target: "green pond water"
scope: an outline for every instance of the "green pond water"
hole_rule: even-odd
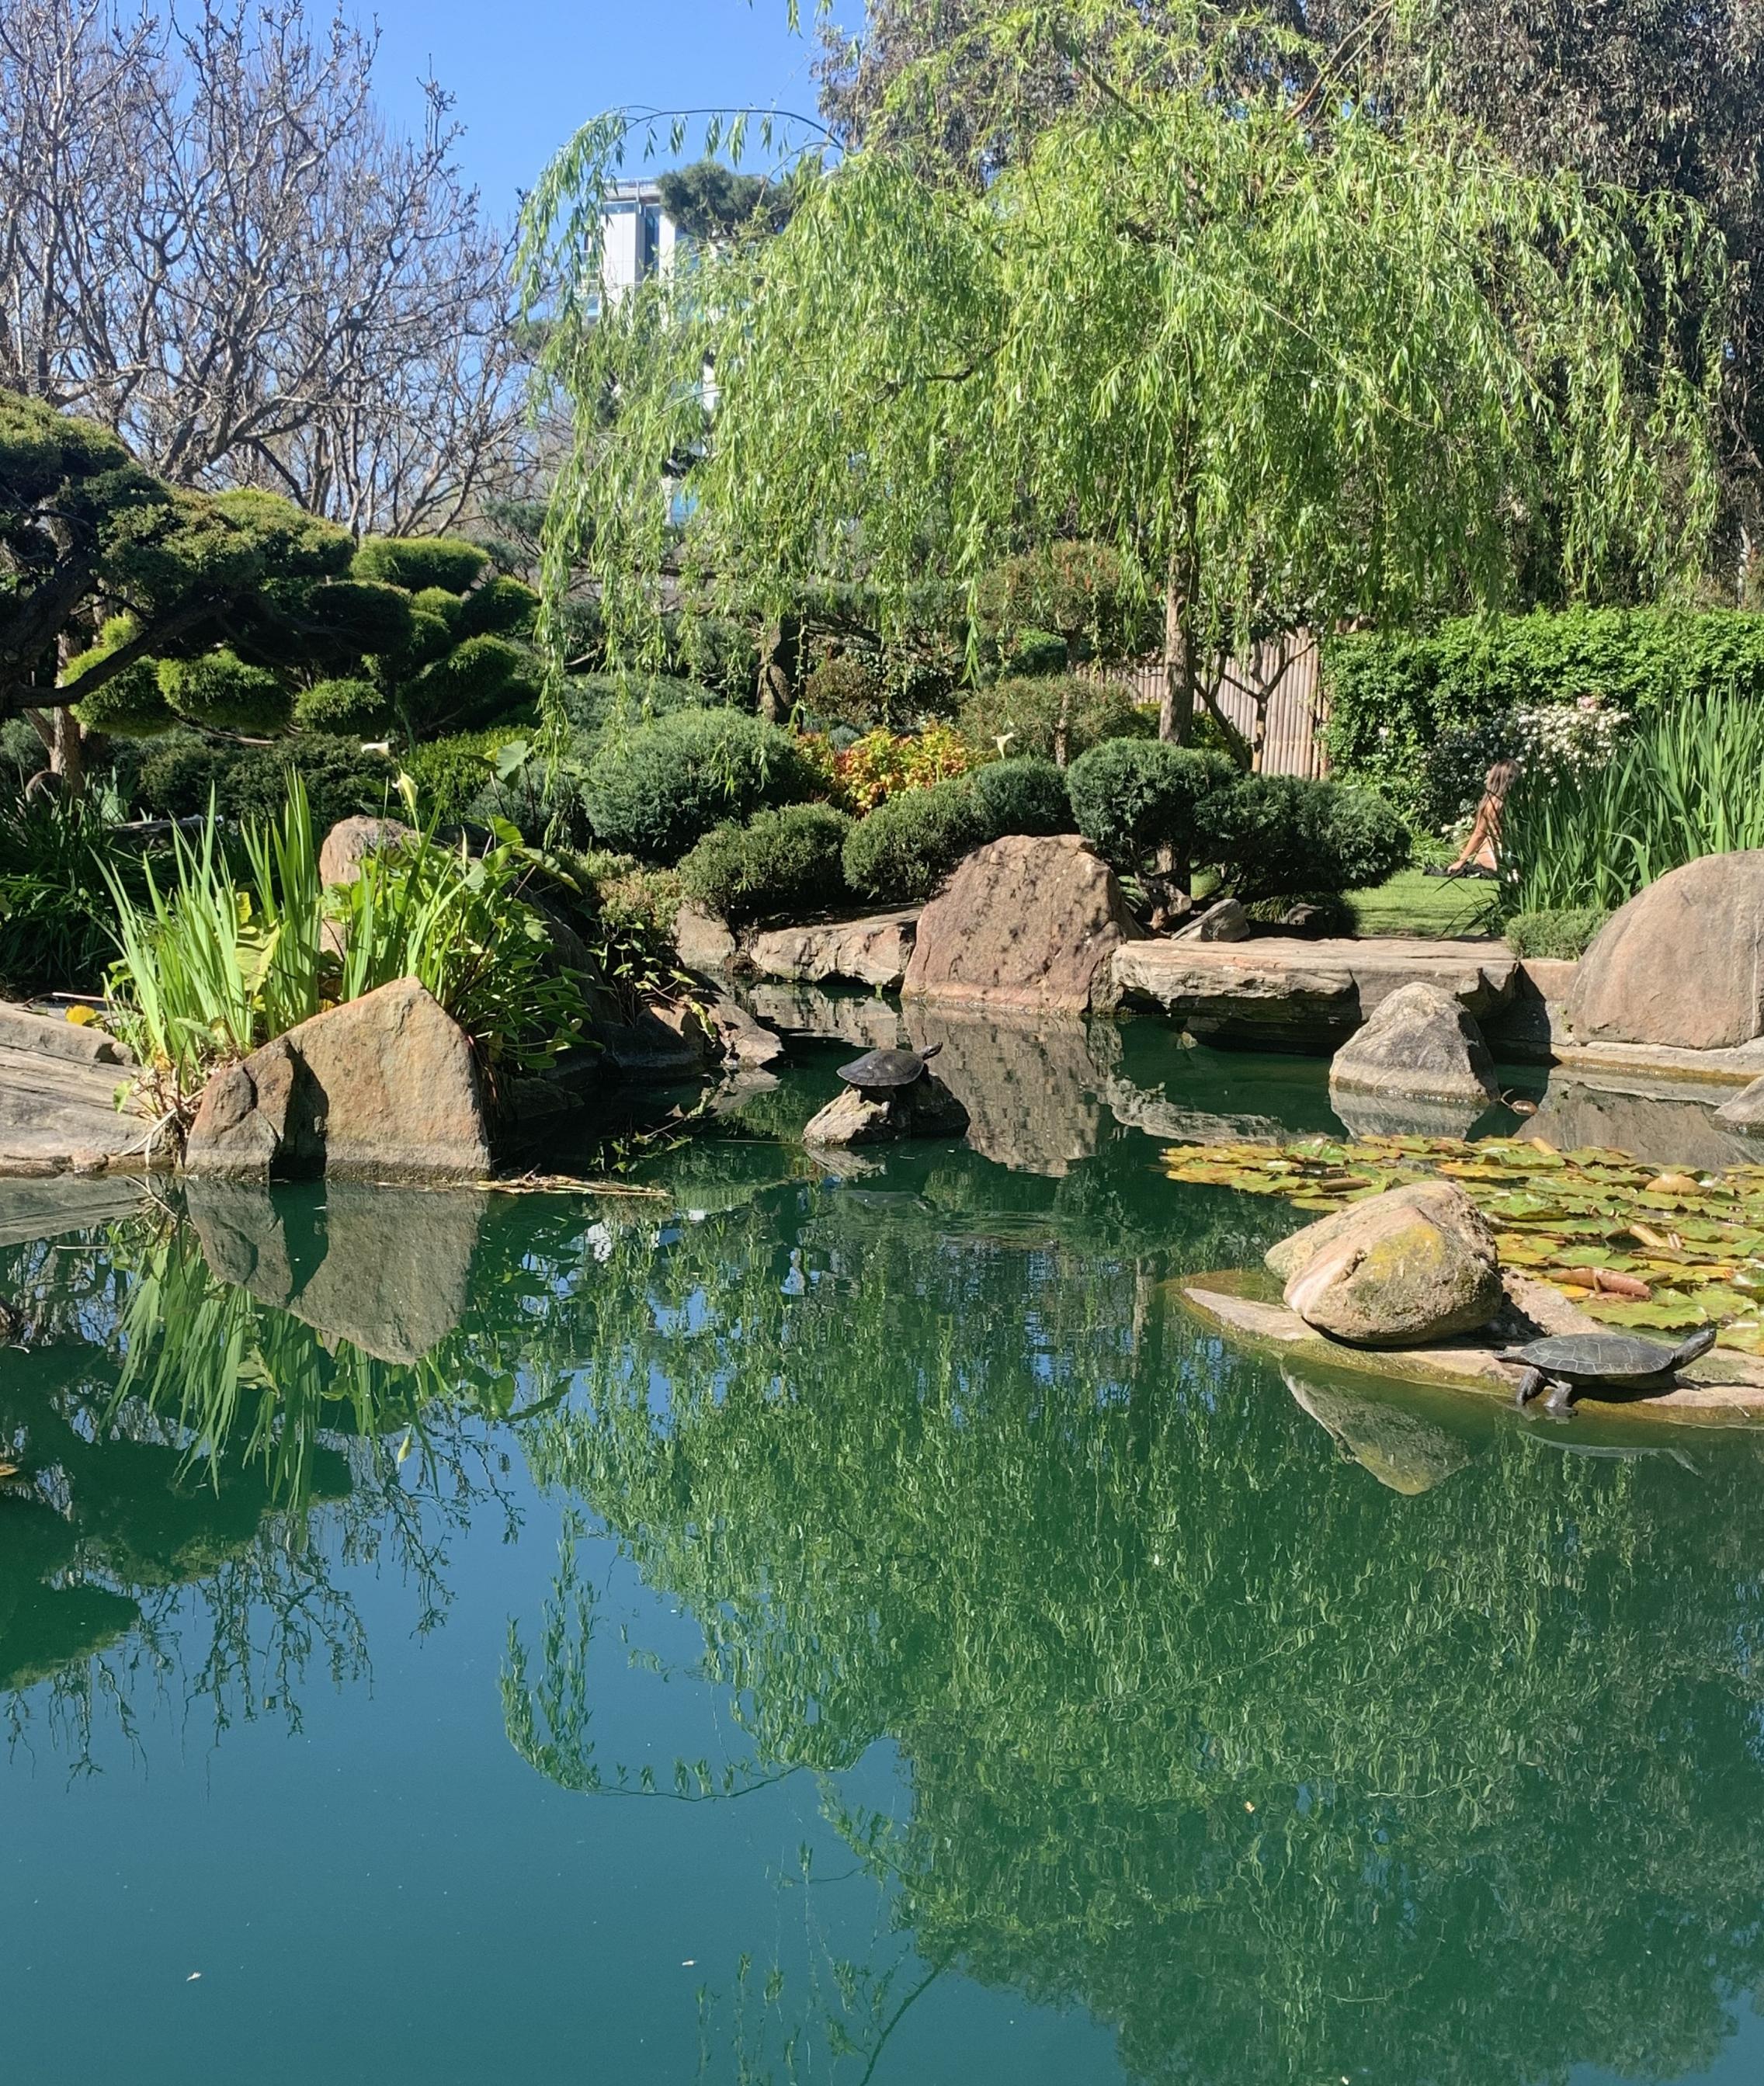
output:
[[[1167,1182],[1157,1153],[1184,1122],[1329,1126],[1319,1067],[1185,1051],[1150,1028],[1098,1043],[1033,1038],[969,1099],[980,1149],[925,1145],[835,1178],[790,1141],[831,1087],[837,1049],[804,1047],[786,1077],[632,1176],[659,1198],[189,1190],[187,1211],[26,1213],[0,1198],[0,1294],[33,1322],[29,1347],[0,1352],[0,1948],[10,2077],[131,2086],[817,2081],[1007,2086],[1761,2079],[1764,2055],[1764,1441],[1729,1429],[1649,1430],[1650,1454],[1591,1424],[1529,1424],[1487,1403],[1288,1378],[1198,1327],[1172,1301],[1182,1271],[1246,1262],[1291,1220],[1264,1202]]]

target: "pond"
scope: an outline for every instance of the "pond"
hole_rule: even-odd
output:
[[[1168,1182],[1157,1161],[1174,1116],[1330,1126],[1317,1067],[1197,1053],[1133,1030],[1094,1064],[1082,1124],[1031,1079],[975,1115],[994,1155],[934,1144],[831,1175],[792,1143],[841,1054],[823,1046],[608,1197],[190,1189],[188,1211],[1,1223],[0,1293],[34,1322],[30,1345],[0,1357],[0,1639],[8,2050],[19,2079],[151,2086],[816,2080],[988,2086],[1152,2082],[1755,2080],[1764,2067],[1764,1442],[1736,1430],[1675,1431],[1663,1453],[1456,1399],[1293,1380],[1202,1330],[1174,1298],[1178,1274],[1247,1261],[1290,1220],[1266,1202]]]

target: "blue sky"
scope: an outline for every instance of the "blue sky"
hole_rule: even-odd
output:
[[[512,218],[518,189],[529,185],[551,154],[581,121],[610,107],[633,103],[666,108],[775,104],[812,112],[813,0],[803,0],[804,34],[789,33],[784,0],[379,0],[377,6],[352,0],[364,21],[377,16],[382,36],[377,81],[382,109],[406,128],[420,121],[421,100],[416,83],[427,69],[456,96],[455,116],[466,126],[461,160],[494,217]],[[833,17],[850,25],[862,22],[862,0],[842,0]]]

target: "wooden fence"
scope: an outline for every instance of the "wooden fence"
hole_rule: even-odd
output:
[[[1258,647],[1246,668],[1232,668],[1220,692],[1220,708],[1252,745],[1256,737],[1256,704],[1252,688],[1258,681],[1265,688],[1278,680],[1267,704],[1259,771],[1317,777],[1327,773],[1327,760],[1321,737],[1327,709],[1320,675],[1319,647],[1314,633],[1302,632]],[[1136,701],[1155,708],[1161,702],[1165,674],[1161,660],[1093,669],[1097,678],[1123,681],[1132,691]]]

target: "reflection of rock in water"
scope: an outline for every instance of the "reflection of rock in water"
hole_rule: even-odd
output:
[[[1125,1126],[1137,1129],[1148,1135],[1182,1143],[1285,1142],[1289,1132],[1274,1118],[1259,1115],[1221,1115],[1183,1108],[1169,1100],[1163,1093],[1140,1087],[1127,1078],[1112,1075],[1103,1083],[1103,1096],[1117,1120]]]
[[[969,1114],[968,1143],[982,1156],[1017,1170],[1059,1177],[1097,1152],[1105,1116],[1100,1097],[1111,1045],[1119,1048],[1113,1027],[1076,1017],[1048,1016],[1017,1021],[914,1003],[907,1011],[911,1046],[922,1051],[941,1045],[936,1071]]]
[[[136,1213],[146,1198],[147,1190],[142,1181],[122,1177],[79,1177],[66,1175],[46,1177],[0,1179],[0,1248],[117,1221]]]
[[[1489,1111],[1487,1102],[1433,1101],[1390,1098],[1332,1086],[1330,1105],[1350,1135],[1357,1137],[1410,1135],[1430,1138],[1462,1139],[1469,1135],[1474,1126]]]
[[[1408,1496],[1428,1492],[1474,1461],[1475,1451],[1444,1428],[1391,1401],[1302,1379],[1289,1370],[1281,1372],[1293,1399],[1336,1440],[1345,1453],[1388,1488]]]
[[[1527,1130],[1565,1151],[1588,1147],[1621,1150],[1651,1162],[1684,1164],[1699,1169],[1719,1169],[1756,1162],[1759,1148],[1745,1135],[1722,1123],[1713,1113],[1719,1092],[1703,1100],[1666,1087],[1621,1088],[1551,1077],[1547,1092]]]
[[[211,1269],[220,1279],[248,1288],[261,1302],[287,1310],[329,1339],[341,1339],[384,1361],[411,1363],[425,1355],[456,1328],[463,1309],[484,1205],[479,1194],[328,1182],[319,1205],[247,1186],[192,1180],[187,1186],[188,1207]]]
[[[873,995],[831,990],[809,986],[758,982],[743,986],[740,1000],[757,1020],[781,1032],[856,1044],[864,1049],[898,1047],[908,1041],[900,1011],[891,1001]]]

